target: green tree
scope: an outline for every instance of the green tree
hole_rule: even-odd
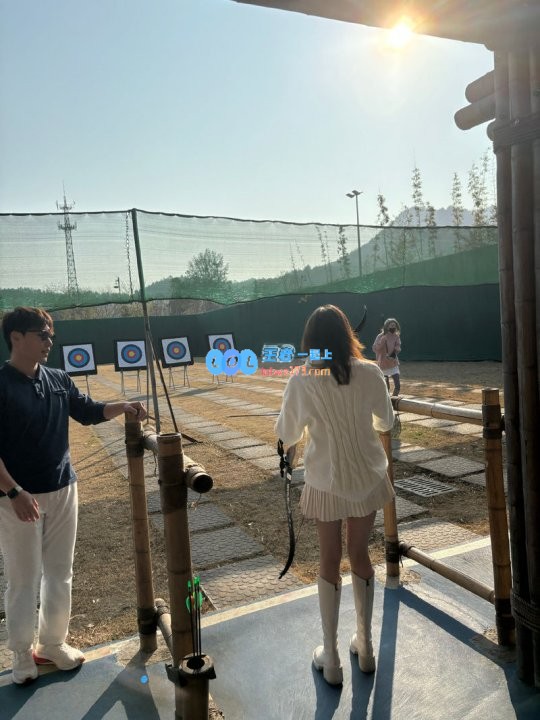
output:
[[[378,206],[379,206],[377,218],[377,222],[381,229],[385,254],[385,260],[386,268],[389,268],[390,258],[390,254],[388,244],[386,228],[390,223],[390,219],[386,202],[386,200],[383,195],[379,192],[377,199]]]
[[[461,182],[456,172],[454,174],[453,179],[451,196],[452,202],[452,206],[453,224],[455,228],[454,233],[454,248],[455,252],[461,252],[463,240],[461,228],[463,221],[464,212],[462,196],[462,189]]]
[[[207,283],[215,285],[223,284],[227,281],[229,264],[225,264],[223,256],[221,254],[209,249],[205,249],[204,251],[195,256],[189,261],[186,276],[189,279],[198,283]]]
[[[437,226],[435,213],[435,209],[431,203],[427,202],[425,206],[426,210],[425,223],[428,229],[428,257],[435,257],[437,253],[436,252]]]
[[[338,260],[341,266],[342,273],[342,277],[347,279],[350,278],[351,273],[350,268],[350,258],[347,249],[347,240],[343,226],[339,226],[338,231],[337,250],[338,248]]]
[[[418,245],[417,245],[415,236],[414,243],[420,259],[423,259],[423,245],[422,232],[420,228],[422,224],[422,219],[423,211],[425,207],[423,198],[421,174],[419,169],[416,165],[413,169],[411,181],[412,181],[413,218],[418,229],[417,233],[419,241]]]

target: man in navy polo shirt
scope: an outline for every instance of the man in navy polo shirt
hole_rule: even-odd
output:
[[[53,341],[53,319],[42,309],[19,307],[5,315],[2,322],[3,335],[10,351],[10,359],[0,369],[0,546],[4,559],[4,570],[7,581],[5,601],[9,648],[14,652],[12,679],[19,684],[35,679],[38,673],[36,664],[54,663],[60,670],[72,670],[84,661],[83,653],[66,643],[71,607],[72,568],[77,522],[77,489],[76,476],[70,461],[68,431],[69,417],[85,425],[96,424],[125,413],[135,414],[140,421],[146,417],[146,410],[140,402],[97,403],[79,391],[65,371],[45,367]],[[33,651],[37,588],[41,576],[38,641]]]

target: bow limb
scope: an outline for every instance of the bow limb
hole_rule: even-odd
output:
[[[364,311],[362,319],[359,324],[355,327],[354,331],[357,335],[360,333],[364,326],[367,320],[367,314],[368,314],[366,305],[364,305]]]
[[[287,448],[287,454],[284,453],[282,440],[278,441],[278,451],[281,457],[280,469],[282,477],[285,471],[285,482],[284,487],[289,539],[289,552],[287,560],[283,569],[279,575],[279,579],[282,579],[289,569],[293,561],[295,552],[296,541],[294,531],[294,527],[290,495],[291,491],[292,469],[292,464],[296,451],[296,445]]]

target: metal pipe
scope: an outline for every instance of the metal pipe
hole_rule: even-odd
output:
[[[135,247],[140,287],[141,299],[145,329],[147,366],[149,372],[152,391],[153,408],[157,431],[159,432],[161,426],[159,410],[155,375],[153,359],[153,348],[151,340],[151,332],[146,300],[144,276],[138,229],[137,212],[135,208],[131,210],[134,241]]]

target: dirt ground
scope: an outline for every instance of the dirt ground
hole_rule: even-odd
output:
[[[70,430],[72,457],[79,476],[80,509],[78,538],[74,568],[73,601],[70,642],[83,647],[121,639],[136,633],[136,606],[128,483],[117,469],[92,428],[72,423]],[[255,538],[277,559],[284,560],[289,552],[282,483],[272,478],[274,472],[265,472],[246,462],[239,462],[235,456],[189,429],[187,433],[199,441],[188,452],[214,476],[213,500],[247,532]],[[196,364],[190,371],[191,392],[184,395],[171,391],[172,399],[185,409],[271,443],[275,442],[273,427],[280,404],[280,398],[250,389],[249,384],[284,389],[284,381],[257,377],[243,378],[241,383],[216,384],[212,389],[262,404],[276,414],[255,416],[215,403],[199,394],[202,389],[209,390],[209,377],[203,365]],[[502,371],[499,363],[413,363],[402,365],[402,393],[429,398],[481,402],[481,387],[501,387]],[[485,491],[481,488],[458,482],[459,491],[429,499],[400,494],[425,507],[427,516],[442,518],[481,534],[488,533]],[[481,460],[484,452],[480,440],[411,425],[404,425],[400,436],[403,441]],[[314,582],[318,574],[318,546],[314,522],[303,522],[295,509],[295,528],[298,535],[294,571],[306,584]],[[151,528],[155,595],[168,598],[163,538]],[[110,401],[121,397],[96,378],[90,380],[90,393],[97,399]],[[373,563],[385,560],[382,531],[374,531],[370,546]],[[394,468],[395,478],[414,473],[410,466],[396,462]],[[99,370],[106,380],[119,381],[111,366]],[[172,430],[170,418],[162,417],[163,431]],[[125,382],[129,393],[136,393],[133,377]],[[292,502],[296,506],[300,491],[294,487]],[[216,720],[222,716],[214,706],[211,717]],[[342,572],[349,571],[348,560],[343,559]]]
[[[135,595],[128,486],[92,429],[71,423],[72,456],[79,475],[80,509],[78,540],[75,557],[71,640],[85,647],[132,635],[136,629]],[[189,453],[213,475],[215,483],[211,498],[248,533],[258,540],[274,558],[284,559],[289,551],[282,482],[272,479],[273,473],[263,471],[246,462],[238,462],[237,458],[193,431],[188,433],[200,441]],[[464,399],[470,402],[481,402],[480,389],[485,386],[500,387],[502,374],[500,363],[412,363],[402,366],[402,393],[441,399]],[[273,427],[276,416],[251,416],[201,398],[197,393],[200,388],[208,389],[208,375],[201,366],[189,370],[193,394],[184,395],[181,402],[183,408],[271,443],[275,442]],[[487,533],[485,491],[481,488],[459,483],[460,491],[428,499],[398,493],[425,507],[429,516],[442,518],[481,534]],[[434,447],[479,460],[483,457],[482,441],[411,425],[403,425],[401,440],[426,447]],[[307,584],[317,578],[318,548],[314,523],[305,521],[295,511],[295,529],[300,531],[293,570]],[[280,398],[251,391],[244,380],[242,386],[222,383],[214,389],[262,404],[277,413],[280,405]],[[152,530],[155,595],[167,597],[167,581],[162,538]],[[383,538],[380,531],[374,533],[371,545],[373,563],[383,562]],[[90,389],[95,399],[114,400],[110,389],[92,378]],[[412,474],[411,467],[397,461],[393,468],[396,478]],[[118,381],[111,367],[102,370],[105,377]],[[269,381],[268,386],[284,389],[284,382]],[[296,487],[292,492],[295,507],[300,492]],[[261,384],[261,378],[252,376],[251,385]],[[165,416],[163,431],[173,427]],[[349,570],[348,561],[343,559],[343,573]],[[177,403],[178,393],[172,392],[173,400]]]

